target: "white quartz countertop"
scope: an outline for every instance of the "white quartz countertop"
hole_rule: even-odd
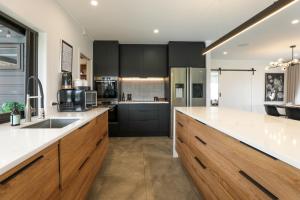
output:
[[[274,117],[263,114],[240,111],[226,108],[206,107],[176,107],[175,109],[189,116],[234,138],[243,142],[268,154],[299,169],[300,169],[300,121],[292,120],[278,117]]]
[[[119,104],[169,104],[169,102],[167,101],[120,101]]]
[[[11,127],[9,123],[0,125],[0,175],[1,175],[37,153],[59,140],[68,134],[72,132],[108,110],[107,108],[98,108],[85,112],[61,112],[53,111],[48,114],[46,112],[46,119],[53,118],[64,118],[71,119],[75,118],[79,120],[63,128],[57,129],[22,129],[22,127],[44,120],[40,120],[33,118],[31,123],[24,123],[19,127]]]

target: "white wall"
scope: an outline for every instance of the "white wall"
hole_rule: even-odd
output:
[[[61,39],[63,39],[72,45],[74,50],[73,59],[73,78],[79,78],[80,56],[80,52],[92,59],[92,41],[86,36],[82,35],[82,27],[61,8],[55,0],[0,0],[0,9],[7,14],[16,19],[40,33],[39,42],[39,76],[44,86],[46,101],[46,105],[50,106],[51,102],[56,101],[56,93],[60,86],[60,63],[61,43]]]
[[[258,71],[256,71],[254,77],[253,75],[252,90],[252,108],[253,112],[257,112],[264,113],[264,106],[263,106],[265,102],[264,100],[265,90],[265,73],[280,72],[282,73],[283,71],[279,69],[275,69],[266,71],[265,68],[267,64],[268,66],[269,61],[263,60],[222,60],[212,59],[210,68],[220,68],[220,67],[224,69],[249,69],[253,68]],[[285,78],[285,99],[286,97],[286,79],[286,75]],[[271,102],[273,103],[277,103],[281,104],[284,102]],[[234,101],[235,99],[233,96],[232,100]],[[233,79],[234,81],[234,76]]]

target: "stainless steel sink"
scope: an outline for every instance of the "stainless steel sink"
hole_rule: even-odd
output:
[[[43,121],[27,126],[23,127],[23,128],[27,129],[31,128],[32,130],[33,128],[40,129],[47,129],[58,128],[62,128],[74,122],[80,120],[78,119],[50,119]]]

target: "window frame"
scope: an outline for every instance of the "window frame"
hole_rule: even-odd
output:
[[[25,34],[26,38],[26,42],[25,55],[24,59],[26,59],[24,64],[25,64],[24,68],[25,72],[25,90],[24,103],[26,99],[27,89],[27,78],[32,75],[37,76],[38,74],[38,33],[22,23],[9,16],[1,11],[0,12],[0,23],[12,29],[17,32],[24,34]],[[29,84],[30,95],[37,96],[38,92],[37,83],[36,83],[32,81]],[[0,124],[6,123],[10,121],[10,113],[4,113],[0,114]],[[33,115],[37,115],[37,110],[38,103],[37,99],[32,99],[31,101],[31,105],[36,111]]]

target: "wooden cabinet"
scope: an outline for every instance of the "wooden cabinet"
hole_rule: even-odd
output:
[[[56,143],[42,151],[4,174],[0,176],[0,200],[7,200],[20,199],[24,200],[41,199],[55,199],[59,198],[59,171],[58,148],[58,144]]]
[[[206,57],[202,55],[202,50],[205,49],[205,43],[203,42],[169,42],[168,46],[169,50],[168,56],[169,60],[168,61],[169,67],[188,67],[201,68],[205,68],[206,66]]]
[[[107,151],[109,142],[108,131],[108,112],[104,113],[73,132],[64,137],[58,142],[54,144],[2,175],[0,175],[0,200],[15,200],[50,199],[77,200],[85,199],[87,193],[95,177],[101,166]]]
[[[106,153],[108,146],[108,113],[106,112],[95,119],[90,122],[79,129],[63,138],[60,142],[60,175],[61,179],[62,199],[70,200],[77,199],[84,199],[85,196],[100,167]]]
[[[153,45],[131,44],[120,45],[120,76],[123,77],[168,77],[167,56],[167,45]]]
[[[94,41],[93,48],[93,70],[94,76],[119,76],[119,45],[118,41]]]
[[[176,145],[176,149],[182,161],[196,183],[197,181],[201,180],[206,184],[206,188],[198,184],[197,186],[202,193],[209,193],[210,190],[217,199],[299,199],[300,195],[300,170],[293,167],[241,142],[222,133],[212,128],[181,113],[176,112],[176,121],[185,124],[185,129],[180,126],[176,126],[176,134],[177,140]],[[207,197],[207,199],[213,199],[213,197]]]
[[[118,136],[122,137],[139,136],[169,136],[169,115],[170,113],[169,104],[119,104],[118,109],[119,123],[120,127]]]

